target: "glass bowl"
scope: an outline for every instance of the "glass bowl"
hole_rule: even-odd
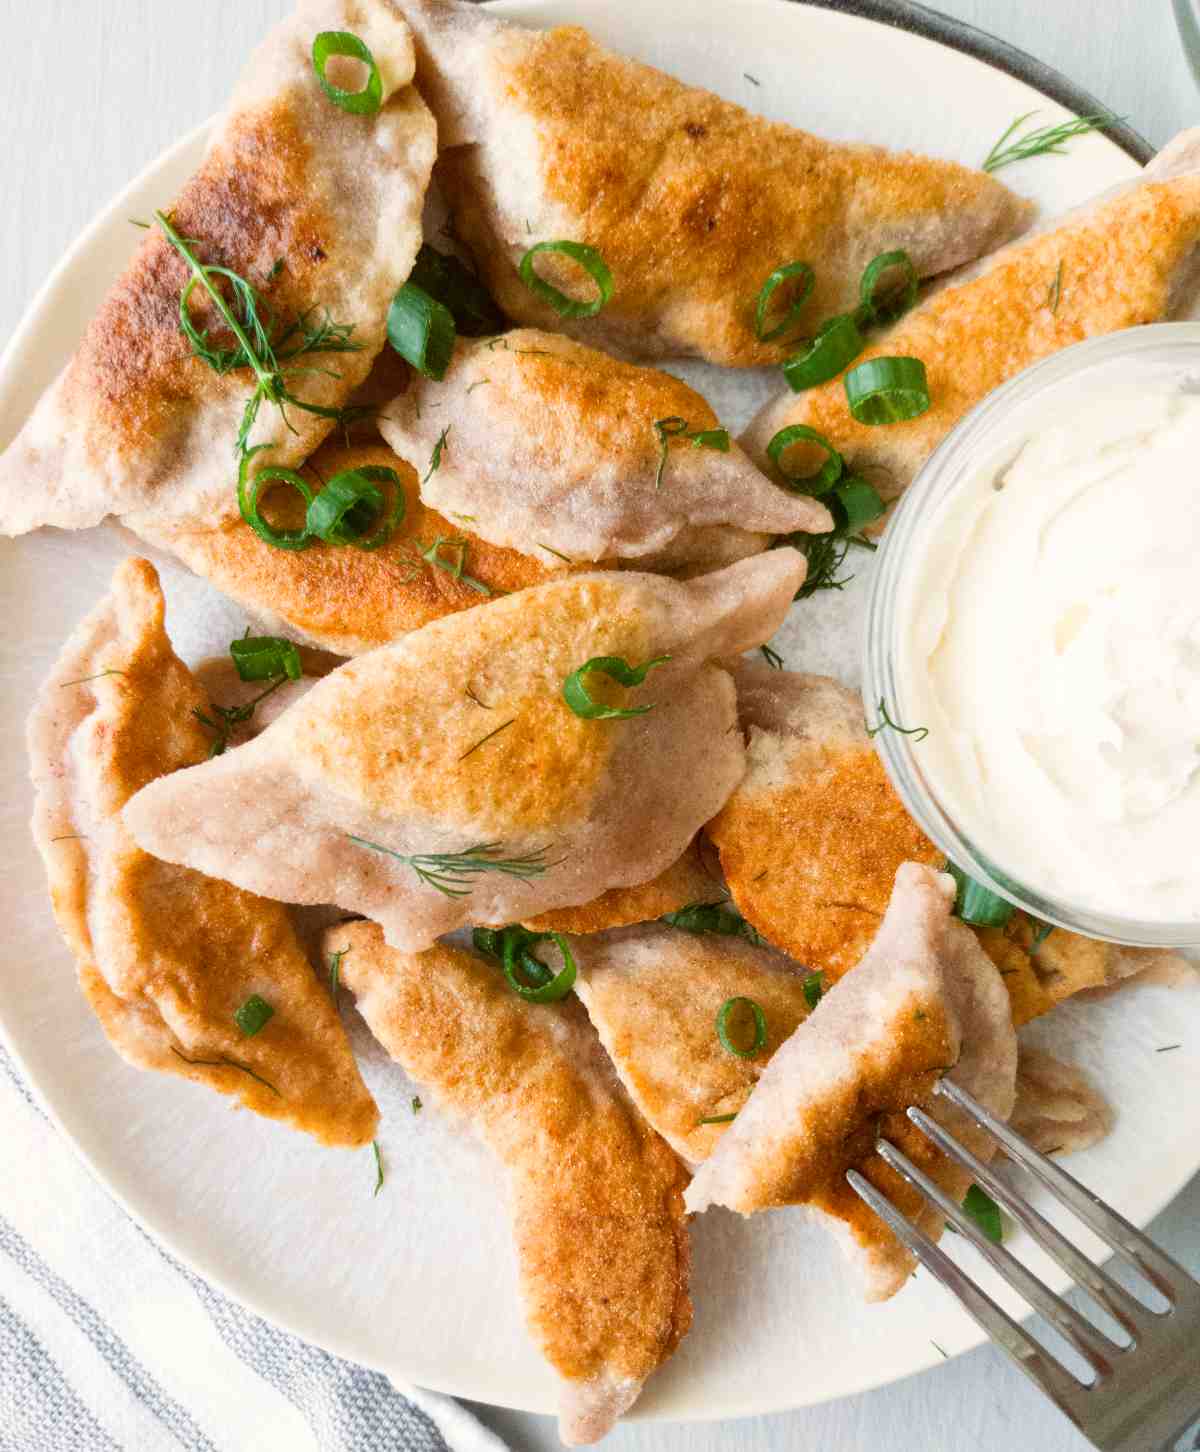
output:
[[[899,504],[882,540],[868,604],[864,665],[864,698],[872,723],[882,699],[894,721],[906,726],[905,669],[901,664],[902,633],[915,607],[915,563],[922,559],[940,516],[978,478],[981,468],[1005,467],[1032,430],[1051,422],[1067,398],[1075,405],[1106,389],[1133,384],[1167,392],[1200,392],[1200,323],[1151,324],[1087,341],[1042,360],[997,389],[960,421],[927,461]],[[998,864],[988,858],[984,843],[974,842],[948,806],[949,792],[935,788],[933,762],[923,765],[920,739],[889,728],[876,733],[874,743],[893,785],[920,828],[960,869],[1040,920],[1092,937],[1134,946],[1200,947],[1200,922],[1145,921],[1101,912],[1091,906],[1051,896],[1020,877],[1018,863]]]

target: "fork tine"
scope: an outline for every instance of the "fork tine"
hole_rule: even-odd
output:
[[[1053,1161],[1036,1150],[957,1085],[944,1078],[938,1081],[936,1092],[962,1109],[1001,1144],[1010,1158],[1030,1172],[1086,1225],[1115,1251],[1123,1255],[1161,1292],[1174,1303],[1177,1294],[1176,1286],[1188,1284],[1187,1273],[1139,1231]]]
[[[1071,1391],[1078,1392],[1083,1386],[981,1289],[939,1248],[892,1205],[890,1201],[856,1170],[846,1171],[847,1181],[864,1202],[879,1215],[903,1244],[958,1301],[984,1331],[1037,1386],[1074,1420],[1070,1407]]]
[[[881,1157],[939,1208],[947,1218],[975,1247],[1002,1277],[1059,1331],[1099,1377],[1112,1370],[1112,1357],[1123,1350],[1070,1305],[1052,1292],[1007,1250],[986,1237],[972,1218],[934,1182],[888,1141],[880,1140],[875,1147]]]
[[[914,1107],[908,1110],[908,1118],[949,1157],[971,1171],[978,1183],[1027,1230],[1034,1240],[1136,1340],[1141,1318],[1150,1315],[1146,1307],[1080,1252],[1043,1216],[1015,1190],[925,1113]]]

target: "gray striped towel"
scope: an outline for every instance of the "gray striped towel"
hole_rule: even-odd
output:
[[[277,1329],[231,1301],[160,1249],[104,1191],[42,1111],[10,1056],[0,1044],[0,1452],[359,1452],[503,1452],[502,1444],[454,1400],[408,1387],[398,1388],[382,1375],[337,1358]]]

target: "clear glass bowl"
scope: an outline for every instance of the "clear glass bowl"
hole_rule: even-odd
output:
[[[913,581],[905,563],[922,556],[936,516],[959,490],[969,486],[983,462],[1011,458],[1032,429],[1051,420],[1064,396],[1077,400],[1089,391],[1133,381],[1169,391],[1200,392],[1200,323],[1171,323],[1139,327],[1084,342],[1037,363],[992,393],[957,425],[928,460],[904,496],[881,543],[868,606],[864,666],[864,700],[870,705],[882,699],[894,708],[894,720],[905,723],[902,671],[898,669],[899,641],[907,619],[906,593]],[[1200,947],[1200,922],[1143,921],[1099,912],[1088,906],[1052,897],[995,864],[953,817],[922,765],[920,742],[897,731],[884,729],[875,736],[875,746],[898,793],[923,832],[965,872],[1041,920],[1090,936],[1126,945]]]

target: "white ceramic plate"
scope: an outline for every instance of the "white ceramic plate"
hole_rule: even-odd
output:
[[[410,1112],[411,1088],[355,1025],[366,1073],[386,1115],[380,1136],[390,1176],[377,1199],[370,1155],[322,1151],[303,1137],[249,1116],[195,1086],[131,1071],[111,1051],[85,1008],[54,924],[26,824],[30,805],[22,738],[25,711],[65,635],[105,590],[114,563],[137,545],[113,527],[76,536],[50,531],[0,545],[0,615],[8,622],[0,648],[0,738],[8,744],[0,770],[0,911],[7,928],[0,1008],[4,1036],[57,1121],[115,1195],[170,1250],[252,1309],[318,1345],[404,1379],[488,1402],[547,1412],[555,1405],[553,1378],[525,1338],[499,1181],[486,1155],[429,1110]],[[845,14],[764,0],[530,0],[497,8],[537,23],[584,20],[603,41],[776,117],[831,136],[884,142],[977,162],[1014,115],[1040,106],[1047,120],[1062,110],[1013,77],[936,43]],[[857,1300],[826,1237],[786,1211],[745,1223],[716,1211],[694,1225],[696,1326],[675,1358],[649,1385],[638,1415],[677,1418],[727,1417],[792,1407],[867,1389],[923,1368],[979,1342],[974,1326],[923,1276],[890,1305],[868,1309]],[[1063,1042],[1104,1078],[1121,1115],[1112,1138],[1075,1162],[1078,1174],[1140,1224],[1162,1208],[1200,1164],[1200,1054],[1186,1050],[1162,1058],[1154,1049],[1181,1040],[1200,1043],[1200,996],[1149,989],[1085,1008],[1064,1010],[1034,1034]],[[151,167],[82,236],[34,304],[0,367],[0,443],[5,443],[61,364],[135,241],[126,221],[167,202],[198,159],[203,137],[192,134]],[[853,589],[799,606],[777,642],[791,666],[856,675],[863,579]],[[1108,140],[1092,135],[1064,156],[1012,167],[1006,178],[1055,212],[1130,174],[1135,163]],[[164,563],[172,636],[188,659],[222,649],[244,619],[213,590]],[[734,428],[768,389],[765,379],[692,369]],[[819,1346],[820,1378],[806,1373]]]

